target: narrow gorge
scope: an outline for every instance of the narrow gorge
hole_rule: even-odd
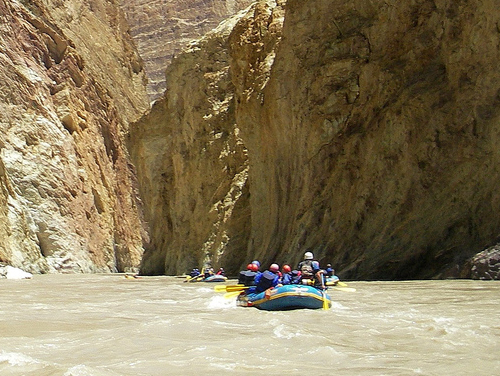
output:
[[[143,274],[180,274],[208,262],[234,275],[252,259],[296,265],[308,249],[323,263],[332,263],[343,279],[499,278],[500,194],[495,184],[499,181],[500,77],[496,67],[500,52],[500,11],[494,1],[418,0],[408,2],[373,0],[267,0],[251,1],[86,0],[82,2],[52,0],[0,1],[0,262],[34,273],[71,272],[139,272]]]
[[[234,273],[255,257],[267,265],[273,261],[295,265],[309,248],[322,263],[332,262],[343,278],[384,279],[471,277],[471,256],[497,243],[500,217],[496,214],[500,198],[496,188],[499,155],[495,146],[499,129],[498,94],[500,77],[495,68],[499,55],[499,12],[492,1],[418,1],[407,3],[392,1],[257,1],[246,13],[230,19],[177,56],[167,70],[167,91],[146,117],[130,129],[131,156],[136,166],[151,229],[151,244],[144,255],[143,273],[179,273],[208,260]]]

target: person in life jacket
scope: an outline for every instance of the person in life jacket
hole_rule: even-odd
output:
[[[335,270],[333,269],[331,264],[327,264],[327,266],[325,270],[327,276],[330,277],[334,275],[335,274]]]
[[[210,266],[206,266],[204,269],[203,275],[204,273],[204,278],[207,278],[213,275],[214,275],[214,271],[212,267]]]
[[[258,268],[256,264],[251,263],[247,265],[247,269],[245,270],[240,271],[238,279],[238,284],[242,284],[246,286],[251,286],[255,285],[254,279],[257,274],[258,270]]]
[[[313,253],[309,251],[307,251],[304,255],[304,260],[299,263],[297,267],[297,270],[301,272],[301,282],[304,284],[313,284],[311,283],[314,278],[314,272],[312,266],[314,259]]]
[[[285,264],[282,268],[281,284],[286,285],[291,284],[292,282],[292,273],[291,268],[290,266]]]
[[[326,289],[325,282],[326,277],[325,276],[326,272],[320,268],[320,265],[318,261],[313,261],[311,265],[313,269],[314,276],[314,280],[313,285],[318,288],[324,290]]]
[[[193,278],[201,274],[198,268],[193,268],[191,272],[190,273],[190,277]]]
[[[293,271],[292,269],[291,275],[292,281],[291,279],[291,284],[300,284],[301,282],[301,272],[298,270],[294,269]]]
[[[222,267],[217,271],[216,275],[220,275],[224,276],[225,274],[225,272],[223,268]]]
[[[269,269],[259,274],[255,278],[255,288],[250,288],[249,292],[260,293],[265,291],[278,285],[280,281],[278,271],[279,273],[279,265],[272,263]]]
[[[258,272],[260,268],[260,262],[257,260],[255,260],[250,263],[256,266],[253,266],[257,268],[256,272]]]

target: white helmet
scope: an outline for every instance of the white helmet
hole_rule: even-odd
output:
[[[314,257],[312,252],[306,252],[304,255],[304,259],[307,260],[312,260]]]

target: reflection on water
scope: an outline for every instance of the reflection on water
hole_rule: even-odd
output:
[[[236,307],[234,299],[225,299],[221,293],[214,292],[213,284],[201,283],[184,284],[182,279],[171,277],[144,277],[140,279],[128,279],[116,275],[41,275],[29,280],[0,280],[0,375],[75,376],[150,375],[188,375],[204,373],[247,375],[301,375],[305,373],[320,375],[495,375],[500,374],[500,362],[497,355],[500,338],[500,323],[498,311],[499,282],[463,281],[353,282],[348,285],[356,288],[357,292],[328,291],[334,303],[331,310],[303,310],[283,312],[268,312],[250,308]]]

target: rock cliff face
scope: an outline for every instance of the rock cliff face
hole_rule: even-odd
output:
[[[174,55],[180,52],[191,40],[199,38],[216,27],[218,23],[250,5],[253,0],[121,0],[121,6],[125,12],[130,25],[131,34],[136,42],[140,53],[145,63],[145,67],[148,77],[148,93],[152,99],[156,99],[162,95],[166,88],[165,79],[165,70]]]
[[[148,107],[142,63],[127,33],[127,26],[116,2],[95,0],[75,1],[44,0],[24,1],[0,0],[0,261],[35,273],[60,271],[97,272],[134,270],[138,268],[142,255],[142,244],[146,236],[141,218],[133,171],[123,141],[123,134],[128,131],[128,122],[136,120]]]
[[[417,278],[468,275],[459,268],[472,255],[496,243],[500,224],[500,195],[498,191],[500,153],[496,147],[500,129],[499,104],[500,75],[496,69],[500,51],[500,12],[494,1],[421,0],[410,2],[390,1],[288,0],[285,9],[282,1],[261,0],[243,17],[212,33],[174,60],[167,74],[168,93],[131,132],[131,150],[139,171],[140,186],[148,206],[147,216],[152,226],[152,241],[142,265],[145,273],[179,272],[200,264],[206,256],[234,273],[254,256],[266,265],[272,261],[296,265],[307,248],[321,261],[334,263],[342,278]]]
[[[239,263],[245,252],[249,233],[248,170],[246,151],[239,134],[240,130],[235,123],[233,88],[229,74],[228,34],[232,29],[236,19],[231,19],[193,45],[186,53],[179,55],[167,71],[167,82],[173,87],[166,92],[164,97],[156,102],[150,114],[130,129],[129,145],[131,156],[136,165],[147,218],[151,229],[151,243],[146,251],[141,272],[149,274],[172,274],[183,272],[208,260],[215,262],[221,257],[237,259]]]

